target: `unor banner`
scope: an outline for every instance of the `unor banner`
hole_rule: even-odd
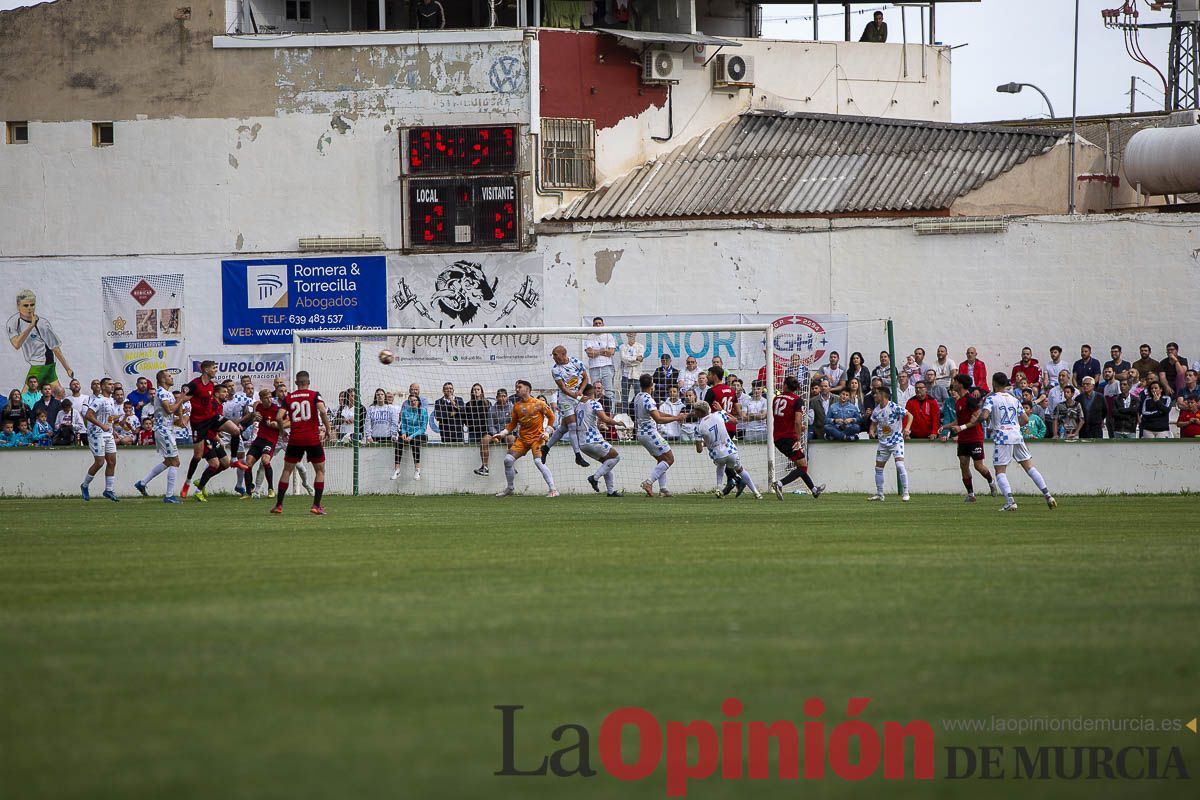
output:
[[[185,361],[182,315],[184,304],[184,276],[180,274],[112,276],[101,277],[104,316],[105,356],[105,372],[128,386],[138,377],[144,376],[154,382],[156,373],[163,368],[176,375],[184,371]]]
[[[843,364],[848,363],[848,315],[832,314],[769,313],[762,314],[625,315],[621,316],[605,315],[607,326],[713,326],[713,331],[690,333],[679,332],[640,334],[638,338],[644,347],[645,364],[651,369],[658,366],[662,354],[670,354],[675,367],[683,368],[683,359],[694,356],[702,367],[707,367],[715,356],[720,356],[727,370],[757,370],[765,364],[766,341],[762,334],[719,331],[721,325],[761,324],[773,326],[773,342],[777,375],[795,360],[813,370],[827,363],[831,352],[838,351]],[[581,324],[591,326],[591,318],[586,316]]]
[[[495,333],[484,336],[399,337],[392,342],[408,363],[526,363],[543,358],[541,335],[504,333],[504,328],[536,327],[544,325],[542,258],[536,254],[457,254],[397,258],[390,264],[388,280],[389,327],[441,329],[468,328],[496,328]]]

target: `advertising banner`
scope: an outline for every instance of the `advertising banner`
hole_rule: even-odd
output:
[[[833,314],[770,313],[762,314],[628,315],[605,315],[607,326],[674,326],[760,324],[773,326],[776,369],[781,370],[796,362],[812,369],[827,363],[830,352],[837,351],[844,364],[848,359],[848,315]],[[714,356],[720,356],[728,369],[759,369],[765,362],[766,339],[760,334],[733,333],[716,330],[711,332],[641,334],[638,340],[644,344],[645,363],[657,366],[662,354],[669,353],[677,367],[688,357],[695,357],[702,367],[708,366]],[[586,317],[580,324],[591,326],[591,317]]]
[[[101,278],[105,348],[105,372],[127,385],[141,375],[154,381],[156,372],[165,368],[175,374],[182,373],[186,365],[182,321],[184,302],[184,277],[181,273],[156,275],[106,276]]]
[[[272,344],[291,343],[292,330],[317,329],[380,329],[387,325],[387,278],[386,259],[382,256],[334,257],[222,261],[222,289],[223,341],[227,344]]]
[[[217,366],[216,383],[230,378],[240,385],[240,376],[249,374],[256,388],[271,388],[276,377],[282,375],[288,378],[288,384],[291,385],[291,352],[272,352],[270,353],[235,353],[190,355],[188,379],[200,377],[200,365],[203,361],[212,360]]]
[[[491,363],[520,363],[539,360],[543,355],[540,335],[506,334],[504,328],[540,326],[544,324],[542,258],[536,254],[457,254],[396,258],[389,268],[389,327],[445,329],[464,328],[493,328],[497,331],[492,335],[429,338],[420,336],[402,337],[395,342],[396,349],[405,354],[406,360],[436,363],[484,362]]]

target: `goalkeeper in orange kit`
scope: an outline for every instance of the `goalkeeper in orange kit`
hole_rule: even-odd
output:
[[[511,421],[500,433],[500,437],[516,432],[517,437],[504,457],[504,468],[507,485],[505,489],[496,494],[497,498],[514,495],[515,461],[529,452],[533,455],[534,464],[545,480],[549,490],[547,497],[558,497],[551,472],[544,463],[541,453],[541,446],[546,440],[548,430],[553,428],[556,414],[544,400],[532,397],[532,385],[526,380],[517,380],[515,387],[516,399],[513,406]]]

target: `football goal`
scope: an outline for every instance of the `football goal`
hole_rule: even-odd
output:
[[[725,387],[714,390],[719,397],[736,393],[738,416],[729,423],[742,462],[765,495],[775,474],[772,401],[797,365],[788,353],[777,352],[769,324],[712,327],[594,327],[297,331],[293,337],[293,369],[307,370],[328,408],[335,441],[326,443],[328,491],[349,494],[497,494],[507,488],[505,453],[523,453],[512,465],[515,494],[548,494],[550,477],[559,493],[646,494],[643,483],[655,475],[652,494],[711,492],[718,483],[717,470],[706,449],[697,454],[694,406],[713,389],[708,369],[717,366]],[[643,375],[647,376],[656,418],[635,407]],[[599,472],[609,447],[621,455],[608,480]],[[655,471],[664,444],[674,462],[665,473]],[[543,445],[550,445],[543,470],[532,461]],[[525,423],[512,430],[514,404],[528,396],[516,415]],[[530,412],[546,407],[540,433]],[[775,381],[759,381],[773,362]],[[589,397],[576,398],[586,381]],[[800,396],[809,396],[806,379]]]

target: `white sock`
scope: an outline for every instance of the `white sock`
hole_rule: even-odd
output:
[[[1028,474],[1035,484],[1045,497],[1049,497],[1051,493],[1046,483],[1040,473],[1036,468],[1030,468]]]
[[[170,466],[166,470],[167,475],[166,480],[166,496],[173,496],[175,493],[175,488],[177,477],[178,467],[174,466]]]
[[[559,424],[556,427],[547,441],[546,447],[551,447],[561,439],[567,431],[567,426],[560,420]]]
[[[111,476],[105,475],[105,491],[113,491],[115,487],[115,475]]]
[[[752,478],[747,470],[743,468],[740,473],[741,478],[753,494],[757,494],[758,492]]]
[[[1008,502],[1013,502],[1012,490],[1006,473],[998,473],[996,478],[1003,494]]]
[[[897,461],[896,466],[900,479],[900,484],[901,494],[904,494],[908,493],[908,472],[904,461]]]
[[[515,477],[515,460],[514,456],[510,454],[506,454],[504,458],[504,471],[508,489],[514,489]]]
[[[660,475],[658,479],[658,483],[660,490],[665,491],[668,487],[668,471],[664,469]]]
[[[716,481],[715,486],[719,489],[723,488],[726,482],[725,464],[716,464]]]
[[[147,485],[158,475],[167,469],[166,465],[160,462],[155,464],[141,481],[142,485]]]
[[[604,461],[598,470],[594,473],[593,477],[597,479],[610,475],[612,471],[621,460],[621,456],[617,455],[616,457]]]
[[[884,494],[884,469],[877,466],[875,470],[875,479],[877,494],[881,496]]]
[[[657,462],[650,474],[648,480],[652,484],[658,481],[661,476],[665,473],[669,466],[666,462]]]
[[[309,488],[308,473],[303,464],[297,463],[295,467],[295,471],[300,477],[301,483],[306,489]]]
[[[86,487],[90,485],[92,481],[95,476],[90,473],[86,473],[82,485]]]
[[[580,443],[577,423],[573,422],[568,425],[569,438],[573,450],[576,455],[580,455]]]
[[[610,494],[615,491],[615,479],[610,469],[608,472],[604,473],[604,479],[607,492]]]
[[[547,466],[538,458],[534,460],[534,464],[543,477],[549,489],[553,492],[554,488],[553,476]]]

